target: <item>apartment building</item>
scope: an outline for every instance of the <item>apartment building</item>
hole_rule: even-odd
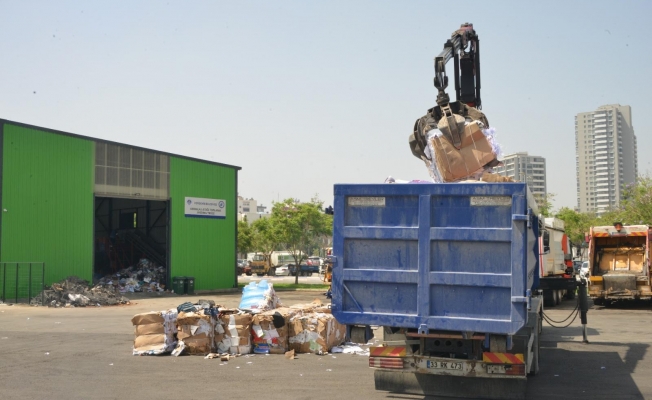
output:
[[[530,155],[526,152],[519,152],[504,156],[502,161],[504,165],[493,169],[500,175],[511,177],[515,180],[521,182],[527,182],[530,189],[539,204],[546,199],[547,194],[546,171],[546,162],[544,157]]]
[[[581,212],[595,212],[599,215],[610,209],[618,206],[623,195],[623,190],[627,184],[635,182],[638,175],[637,148],[637,140],[633,130],[631,107],[626,105],[613,104],[599,107],[594,111],[578,113],[575,118],[576,177],[577,209]]]

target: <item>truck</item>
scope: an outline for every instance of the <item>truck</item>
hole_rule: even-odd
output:
[[[270,255],[259,253],[254,254],[250,263],[251,271],[259,276],[267,275],[271,276],[275,275],[275,268],[284,264],[294,263],[294,258],[291,252],[287,251],[273,251]]]
[[[347,334],[354,342],[367,343],[371,326],[383,327],[382,345],[370,347],[369,367],[374,368],[375,389],[401,393],[472,398],[524,399],[527,376],[539,373],[543,302],[540,292],[540,223],[536,204],[526,183],[465,183],[404,184],[338,184],[334,186],[332,313],[340,323],[347,325]],[[583,311],[582,322],[585,328],[586,315]]]
[[[576,281],[576,271],[573,266],[572,246],[569,239],[564,230],[564,221],[557,218],[544,218],[542,217],[539,219],[542,223],[539,247],[544,250],[540,253],[539,267],[540,289],[543,294],[544,306],[551,307],[560,304],[564,298],[571,299],[575,299]]]
[[[651,273],[650,266],[650,225],[624,225],[617,221],[613,226],[592,226],[586,238],[588,245],[588,266],[590,277],[589,296],[596,305],[611,305],[613,301],[638,300],[650,300],[652,296],[650,277]]]

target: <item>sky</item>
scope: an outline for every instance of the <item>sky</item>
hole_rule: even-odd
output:
[[[238,177],[239,195],[271,208],[273,202],[293,197],[305,202],[317,197],[327,205],[332,204],[334,183],[381,183],[389,176],[402,180],[429,179],[424,163],[412,155],[407,142],[415,121],[436,103],[433,60],[461,23],[472,22],[480,40],[482,107],[505,154],[523,151],[546,158],[548,193],[555,193],[554,208],[576,206],[574,115],[607,104],[631,105],[638,146],[639,174],[649,173],[652,167],[645,154],[652,154],[652,135],[645,134],[648,116],[652,114],[651,50],[648,23],[652,10],[651,1],[494,1],[237,1],[0,1],[0,118],[241,167]],[[453,61],[446,68],[453,88]]]

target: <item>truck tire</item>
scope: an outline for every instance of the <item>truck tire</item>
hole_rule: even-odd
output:
[[[261,277],[264,276],[264,273],[257,273],[257,276]]]
[[[312,276],[313,274],[314,273],[310,272],[309,271],[308,276]]]
[[[598,306],[602,306],[604,304],[604,300],[601,298],[597,298],[593,299],[593,301],[594,305]]]
[[[277,268],[273,267],[269,269],[268,275],[271,276],[275,276],[276,274],[276,269]]]
[[[247,276],[251,276],[252,274],[252,272],[247,272],[246,274]]]

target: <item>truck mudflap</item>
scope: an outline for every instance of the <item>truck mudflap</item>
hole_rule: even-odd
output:
[[[374,351],[370,349],[369,367],[404,372],[434,375],[444,375],[464,377],[475,377],[517,379],[526,379],[528,368],[524,360],[523,354],[501,353],[483,353],[483,360],[473,360],[413,355],[402,357],[393,357],[389,355],[381,356],[373,356]]]
[[[527,379],[497,379],[481,377],[471,377],[444,375],[436,375],[405,371],[378,369],[374,371],[375,389],[397,393],[413,394],[417,395],[451,397],[471,399],[486,399],[519,400],[525,399]]]

